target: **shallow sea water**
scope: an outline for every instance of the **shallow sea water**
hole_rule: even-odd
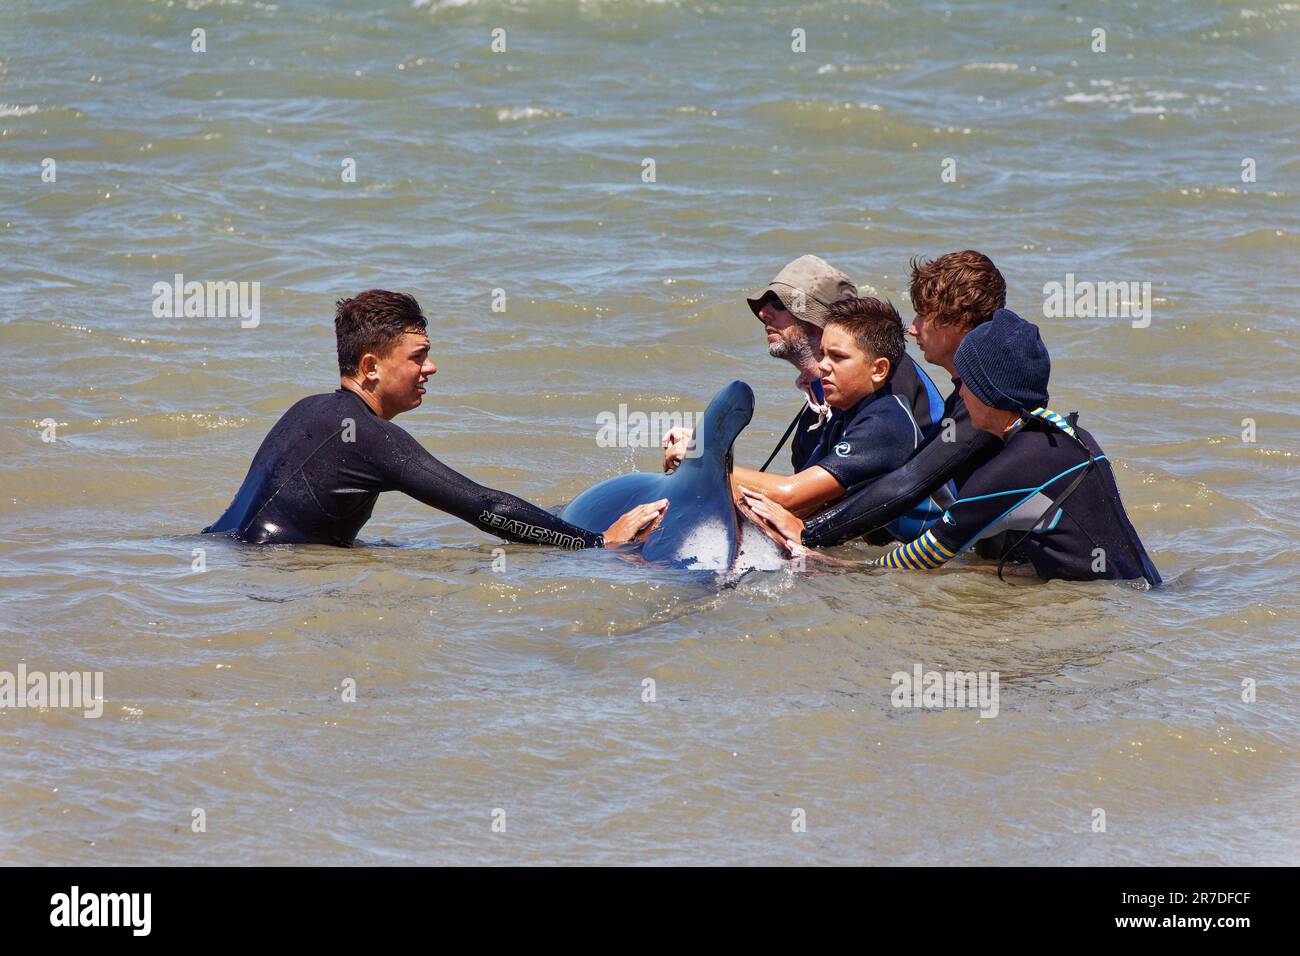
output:
[[[1295,417],[1300,177],[1295,4],[1009,4],[544,2],[540,3],[23,3],[0,7],[0,341],[10,369],[0,389],[0,669],[103,671],[104,715],[0,708],[0,863],[725,863],[1294,864],[1300,844]],[[966,562],[934,575],[832,570],[753,572],[731,581],[633,565],[615,555],[507,545],[397,495],[381,499],[359,549],[244,547],[194,534],[224,510],[265,432],[296,398],[332,387],[334,299],[375,285],[413,292],[430,315],[438,370],[422,408],[399,420],[438,456],[478,480],[556,508],[599,479],[657,465],[657,451],[596,445],[600,412],[701,411],[718,388],[739,377],[759,396],[735,459],[757,467],[797,406],[790,367],[770,359],[744,299],[796,254],[817,252],[905,312],[908,258],[971,247],[991,255],[1009,280],[1009,305],[1040,325],[1053,356],[1053,407],[1075,411],[1111,455],[1129,513],[1168,583],[1151,593],[1120,584],[1004,582]],[[893,708],[890,676],[918,665],[1000,673],[1000,713]],[[1044,318],[1042,288],[1067,277],[1152,283],[1150,327],[1122,318]],[[260,320],[154,317],[152,285],[174,277],[260,282]],[[1093,27],[1107,28],[1107,53],[1090,52]],[[863,560],[876,551],[855,543],[833,553]],[[190,52],[192,29],[206,29],[207,53]]]

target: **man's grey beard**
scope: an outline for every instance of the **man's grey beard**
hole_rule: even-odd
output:
[[[811,343],[807,337],[803,336],[791,342],[782,337],[769,345],[769,355],[775,358],[785,359],[801,371],[810,365],[816,363],[816,356]]]

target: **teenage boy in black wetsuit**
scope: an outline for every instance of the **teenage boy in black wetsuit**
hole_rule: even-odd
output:
[[[999,450],[972,473],[940,520],[921,536],[870,562],[869,566],[917,570],[934,570],[982,540],[1007,535],[1000,558],[1030,565],[1042,579],[1145,579],[1152,587],[1162,581],[1125,512],[1107,457],[1091,435],[1047,408],[1050,360],[1036,326],[1003,309],[992,320],[967,334],[954,357],[963,399],[975,428],[994,437]],[[769,503],[759,500],[750,505],[760,516]]]
[[[830,306],[821,340],[823,355],[818,371],[827,404],[834,410],[818,434],[817,444],[807,451],[802,469],[788,477],[736,466],[732,481],[745,495],[760,492],[797,514],[809,514],[842,497],[846,490],[900,467],[920,445],[924,434],[912,415],[910,403],[894,389],[895,375],[906,352],[901,318],[891,304],[872,298],[847,298]]]
[[[953,362],[958,346],[971,330],[990,320],[1006,303],[1006,281],[990,259],[977,251],[968,250],[943,255],[932,261],[913,260],[909,293],[916,316],[909,330],[928,362],[942,367],[952,376],[953,389],[920,449],[902,467],[848,493],[846,498],[807,520],[775,508],[770,519],[777,534],[811,547],[832,546],[869,533],[872,541],[881,544],[894,540],[912,540],[939,519],[964,480],[999,448],[993,437],[975,428],[960,397],[960,384]]]
[[[400,491],[509,541],[546,543],[570,549],[623,544],[664,512],[666,499],[633,508],[601,534],[574,526],[519,498],[477,484],[443,464],[390,419],[421,404],[425,381],[438,370],[430,358],[426,322],[414,297],[400,293],[372,290],[338,302],[335,321],[341,387],[336,392],[306,397],[292,406],[269,432],[255,456],[246,479],[226,512],[203,532],[232,534],[247,542],[352,546],[383,491]]]

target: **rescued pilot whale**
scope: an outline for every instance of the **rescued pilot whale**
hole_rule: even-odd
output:
[[[718,392],[707,408],[695,432],[695,456],[688,455],[673,474],[635,473],[609,478],[578,495],[560,514],[566,521],[587,528],[604,528],[637,504],[667,498],[670,503],[660,523],[643,541],[641,555],[650,562],[680,568],[717,571],[780,568],[784,562],[776,544],[736,510],[731,491],[732,447],[735,440],[752,419],[754,403],[752,388],[742,381],[734,381]]]

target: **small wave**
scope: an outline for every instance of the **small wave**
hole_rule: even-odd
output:
[[[1008,62],[978,62],[966,64],[962,67],[962,71],[970,71],[979,70],[999,72],[1014,72],[1020,69],[1019,64]]]
[[[147,435],[164,437],[193,436],[208,432],[243,428],[251,422],[248,417],[193,412],[189,413],[168,413],[129,417],[96,418],[79,425],[77,431],[88,432],[109,429],[125,428],[131,431],[141,430]]]
[[[1272,13],[1279,13],[1300,11],[1300,4],[1294,3],[1280,3],[1269,9],[1261,10],[1243,9],[1238,11],[1238,16],[1244,19],[1249,19],[1259,17],[1266,17]]]
[[[1069,104],[1105,104],[1125,107],[1130,113],[1149,114],[1162,114],[1171,109],[1164,104],[1173,104],[1187,112],[1194,112],[1197,107],[1213,106],[1222,102],[1222,97],[1199,94],[1193,96],[1177,90],[1142,90],[1132,91],[1122,84],[1117,88],[1113,80],[1092,80],[1089,86],[1102,88],[1092,92],[1072,92],[1060,98],[1059,102]]]
[[[21,106],[14,104],[0,104],[0,117],[5,117],[12,116],[19,117],[41,111],[40,107],[36,105]]]
[[[1243,234],[1234,235],[1222,240],[1222,244],[1231,248],[1251,250],[1256,249],[1263,249],[1284,248],[1295,245],[1300,235],[1286,230],[1273,228],[1256,229]]]
[[[850,63],[827,63],[818,67],[815,74],[824,75],[833,73],[850,74],[861,74],[865,73],[876,75],[887,73],[900,72],[906,68],[903,64],[887,63],[854,64]]]
[[[563,116],[561,112],[530,107],[517,107],[515,108],[504,108],[496,110],[496,115],[499,122],[510,122],[540,118],[553,118]]]

